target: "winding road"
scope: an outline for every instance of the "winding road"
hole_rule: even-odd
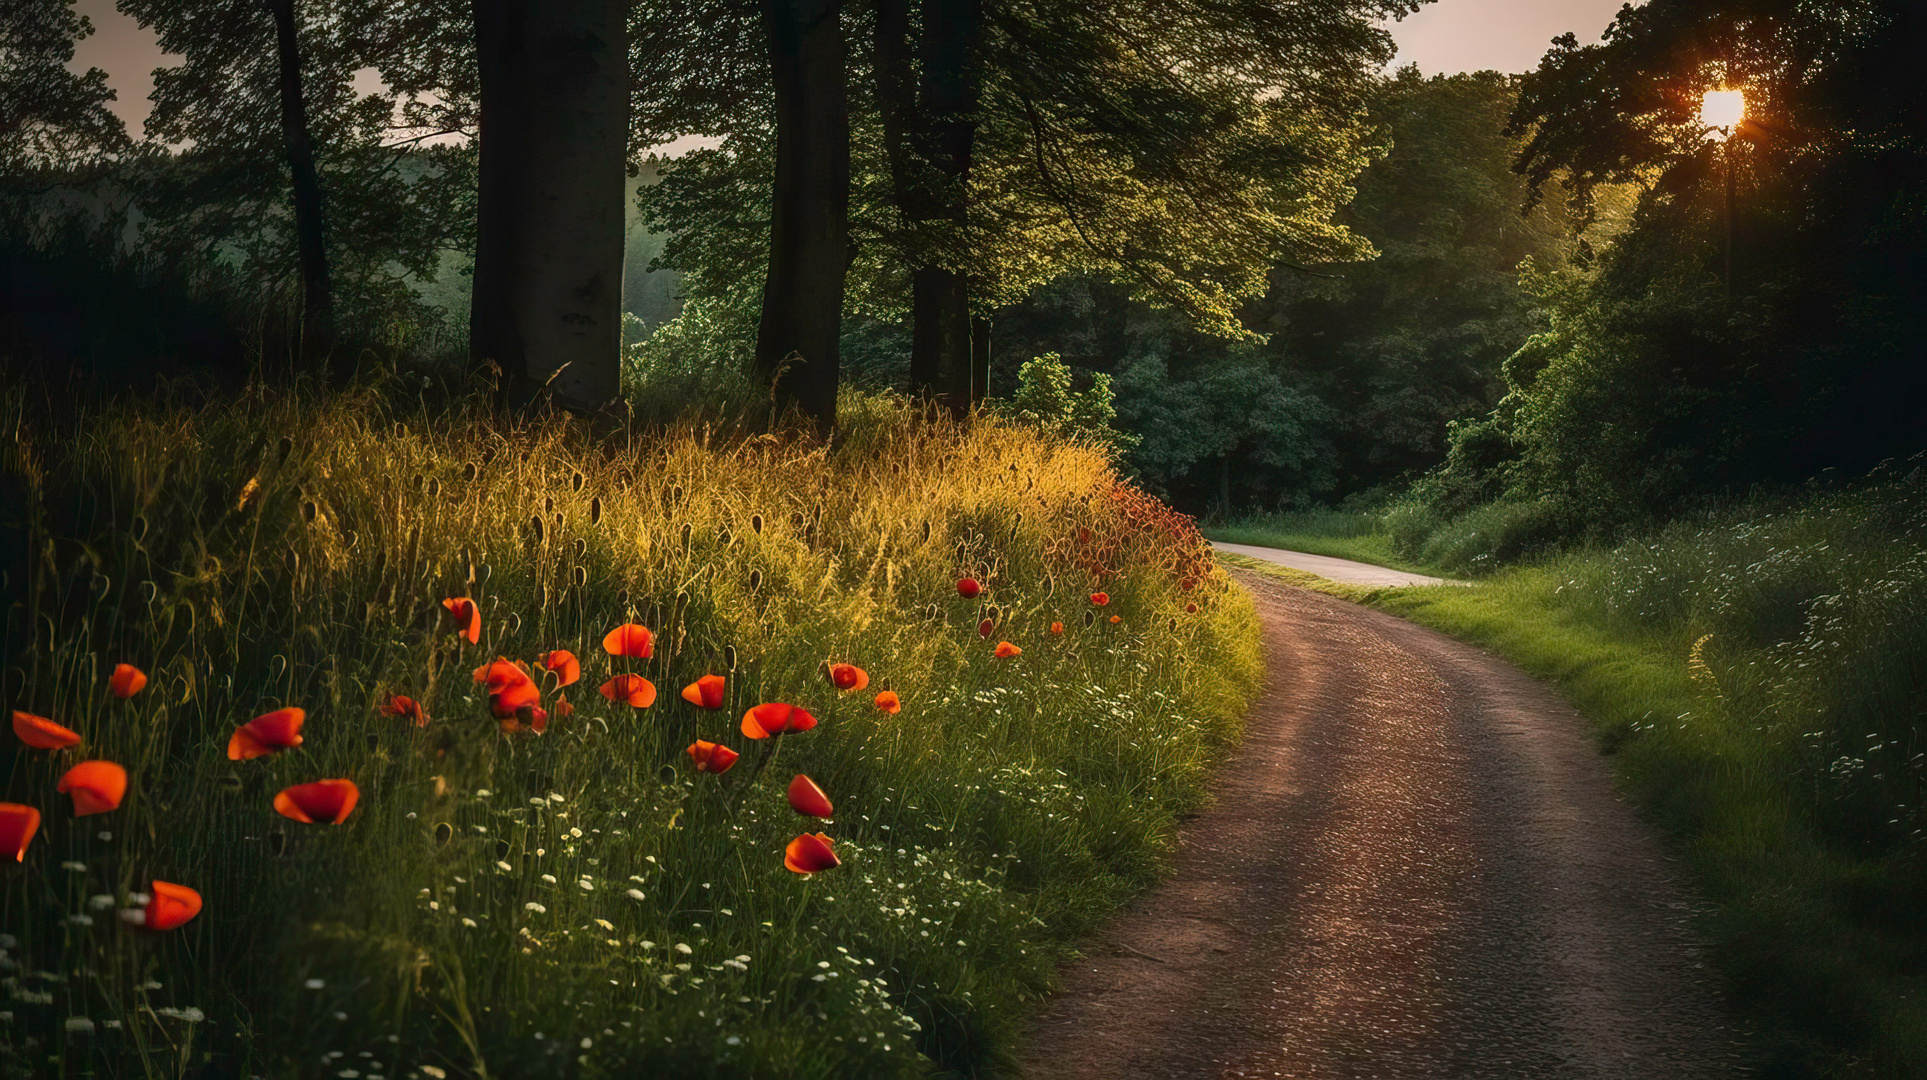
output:
[[[1245,741],[1223,766],[1212,805],[1183,826],[1173,876],[1138,900],[1061,972],[1061,992],[1034,1021],[1021,1074],[1031,1080],[1186,1080],[1190,1078],[1597,1078],[1661,1080],[1732,1076],[1742,1072],[1732,1021],[1687,926],[1690,902],[1655,840],[1619,796],[1581,718],[1552,691],[1487,654],[1391,616],[1244,572],[1238,576],[1256,597],[1265,632],[1269,686],[1249,716]]]

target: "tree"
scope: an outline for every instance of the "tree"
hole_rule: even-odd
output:
[[[524,403],[545,392],[565,408],[598,410],[618,397],[620,372],[622,255],[628,125],[627,7],[615,0],[475,0],[473,10],[479,108],[480,168],[470,350],[477,364],[493,361],[502,369],[506,400]]]
[[[303,295],[302,353],[309,358],[325,356],[333,349],[334,327],[333,300],[325,245],[324,202],[308,128],[302,83],[295,0],[262,0],[274,20],[282,136],[292,183],[294,222]],[[330,372],[336,386],[343,386],[353,377],[354,359],[344,353],[331,359]]]
[[[94,32],[89,20],[71,10],[71,0],[12,0],[6,20],[0,21],[0,177],[15,184],[29,177],[65,173],[99,159],[101,155],[126,149],[129,144],[123,123],[104,106],[115,97],[101,68],[75,74],[67,68],[74,55],[74,42]]]

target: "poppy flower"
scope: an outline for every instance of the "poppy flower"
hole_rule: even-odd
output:
[[[540,699],[539,688],[531,681],[526,680],[507,685],[500,691],[491,695],[489,701],[491,714],[499,719],[513,716],[520,708],[536,706]]]
[[[694,764],[697,771],[718,774],[728,771],[741,755],[725,746],[697,739],[686,751]]]
[[[822,833],[800,835],[788,844],[785,851],[785,865],[787,869],[800,874],[806,874],[824,871],[840,865],[840,861],[833,852],[830,838]]]
[[[201,912],[203,902],[200,893],[188,887],[155,879],[150,884],[150,900],[145,908],[144,926],[153,930],[171,930],[189,922]]]
[[[447,611],[451,622],[462,636],[472,644],[478,643],[481,631],[481,617],[479,608],[471,598],[449,598],[443,600],[442,604]]]
[[[85,816],[114,810],[121,804],[127,785],[127,771],[118,764],[104,760],[92,760],[77,764],[66,772],[57,783],[57,791],[70,794],[76,816]]]
[[[609,655],[646,659],[653,656],[653,636],[649,628],[633,623],[625,623],[606,634],[601,644]]]
[[[960,596],[966,599],[974,599],[982,593],[982,585],[975,579],[968,576],[958,581],[956,587]]]
[[[305,711],[296,707],[288,707],[260,716],[237,729],[228,743],[227,755],[230,760],[247,760],[301,745],[302,737],[299,732],[305,720]]]
[[[533,683],[533,677],[523,664],[498,657],[498,659],[475,670],[473,674],[474,681],[483,685],[489,694],[497,694],[513,686]]]
[[[359,793],[358,786],[348,779],[329,779],[288,787],[277,794],[273,801],[274,810],[284,816],[302,823],[341,823],[348,817],[358,801]]]
[[[553,714],[561,719],[571,716],[575,710],[572,704],[568,702],[564,696],[558,694],[555,703]]]
[[[1021,648],[1007,641],[1000,641],[994,651],[994,656],[999,659],[1015,657],[1022,654]]]
[[[1061,635],[1065,630],[1063,622],[1052,622],[1049,632],[1053,635]]]
[[[543,655],[539,661],[545,669],[558,674],[559,678],[558,687],[565,687],[573,684],[580,679],[580,663],[573,653],[566,650],[555,650]]]
[[[10,851],[14,853],[17,862],[23,862],[28,847],[39,826],[41,818],[40,810],[32,806],[13,803],[0,803],[0,854]]]
[[[1097,592],[1090,595],[1090,599],[1091,603],[1097,606],[1104,606],[1108,605],[1110,598],[1106,592]]]
[[[1198,611],[1198,605],[1194,602],[1187,604],[1185,609],[1187,613],[1194,614]]]
[[[833,811],[832,804],[820,787],[806,775],[798,774],[792,781],[787,790],[787,795],[790,806],[798,812],[806,815],[825,818],[830,817]]]
[[[525,704],[517,708],[507,715],[500,718],[499,727],[503,733],[513,733],[525,730],[540,734],[545,731],[549,715],[544,709],[532,704]]]
[[[805,731],[816,726],[817,720],[803,708],[783,703],[763,703],[745,712],[740,728],[747,738],[760,739],[782,734]]]
[[[614,677],[599,688],[601,695],[613,701],[622,701],[636,708],[646,708],[652,705],[656,698],[656,687],[648,680],[635,674],[622,674]]]
[[[411,719],[417,727],[427,726],[430,719],[424,707],[418,702],[407,696],[397,694],[391,696],[381,705],[380,712],[386,716]]]
[[[109,679],[109,687],[114,696],[123,699],[129,698],[144,688],[148,681],[147,676],[140,670],[128,664],[122,663],[116,665]]]
[[[81,740],[77,733],[46,718],[16,710],[12,714],[14,731],[21,741],[36,749],[60,749],[78,744]]]
[[[1110,623],[1116,624],[1121,622],[1121,615],[1115,615],[1110,616]]]
[[[901,711],[901,704],[898,695],[893,691],[886,690],[879,693],[875,699],[875,705],[888,714],[895,715]]]
[[[838,663],[829,665],[829,678],[839,691],[865,690],[869,683],[869,677],[864,670],[853,665],[844,663]]]
[[[978,631],[981,637],[989,637],[995,628],[994,620],[989,619],[985,619],[979,623]]]
[[[725,678],[712,674],[703,676],[695,682],[683,688],[681,692],[683,699],[694,705],[706,709],[720,709],[724,703]]]

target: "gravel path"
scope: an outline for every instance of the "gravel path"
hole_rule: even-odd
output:
[[[1215,803],[1184,826],[1174,876],[1142,898],[1062,971],[1063,991],[1035,1021],[1022,1075],[1032,1078],[1539,1078],[1678,1080],[1739,1074],[1731,1021],[1686,926],[1689,902],[1651,836],[1618,798],[1581,719],[1550,690],[1484,653],[1388,615],[1241,573],[1260,604],[1271,684],[1249,717],[1247,738],[1219,775]]]
[[[1211,546],[1216,550],[1260,559],[1318,575],[1334,581],[1369,587],[1384,587],[1462,585],[1466,582],[1407,572],[1347,559],[1275,548],[1213,541]]]

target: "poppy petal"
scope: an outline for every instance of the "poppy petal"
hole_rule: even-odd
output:
[[[841,691],[865,690],[869,683],[869,677],[864,670],[853,665],[844,663],[836,663],[829,666],[829,677],[834,686]]]
[[[653,636],[649,628],[633,623],[625,623],[609,632],[602,641],[603,648],[611,655],[643,659],[651,658],[653,653]]]
[[[540,699],[539,690],[533,682],[524,681],[504,687],[501,691],[490,696],[490,707],[492,715],[498,718],[511,716],[520,708],[537,704]]]
[[[397,694],[390,696],[381,708],[382,714],[387,716],[412,719],[417,727],[427,726],[430,719],[425,709],[420,703],[409,697]]]
[[[840,861],[833,851],[830,838],[822,833],[799,835],[787,845],[785,852],[785,867],[794,872],[806,874],[824,871],[840,865]]]
[[[807,731],[817,725],[817,719],[801,708],[784,703],[763,703],[745,713],[741,726],[744,735],[754,740],[787,733]]]
[[[25,854],[39,826],[41,819],[40,811],[32,806],[13,803],[0,803],[0,855],[12,853],[18,862],[24,862]]]
[[[982,590],[981,584],[975,579],[970,577],[966,577],[959,580],[956,585],[959,595],[967,599],[973,599],[980,595]]]
[[[305,720],[305,711],[297,707],[288,707],[259,716],[238,729],[228,745],[229,760],[245,760],[301,745],[303,740],[299,732]]]
[[[148,681],[147,677],[140,669],[128,664],[122,663],[116,665],[109,679],[109,687],[114,696],[123,699],[129,698],[144,688]]]
[[[978,631],[981,637],[989,637],[995,628],[994,620],[986,619],[979,623]]]
[[[899,696],[893,691],[886,690],[879,693],[875,699],[875,705],[886,713],[894,715],[900,712],[901,706]]]
[[[559,675],[558,687],[566,687],[580,680],[580,664],[578,658],[572,653],[566,650],[553,650],[542,657],[541,661],[546,670]]]
[[[22,742],[35,749],[60,749],[78,744],[82,740],[77,733],[46,718],[16,710],[12,712],[13,729]]]
[[[810,816],[826,818],[833,814],[833,805],[818,785],[806,775],[797,774],[787,789],[787,796],[790,806],[798,812]]]
[[[77,764],[66,772],[57,783],[57,791],[70,794],[76,816],[85,816],[114,810],[121,804],[127,785],[127,772],[120,764],[104,760],[91,760]]]
[[[727,771],[738,759],[740,755],[726,746],[697,739],[686,751],[698,771],[720,774]]]
[[[278,793],[273,800],[274,809],[283,816],[304,823],[342,823],[355,807],[359,797],[358,786],[348,779],[327,779],[289,787]]]
[[[1097,606],[1103,606],[1108,605],[1110,598],[1106,592],[1096,592],[1090,595],[1090,599],[1091,603]]]
[[[714,710],[722,707],[725,695],[725,678],[712,674],[703,676],[695,682],[685,687],[681,692],[683,699],[701,708]]]
[[[478,605],[470,598],[447,598],[441,603],[448,612],[450,620],[456,627],[461,635],[472,644],[479,643],[481,628],[481,618]]]
[[[1011,658],[1021,655],[1022,649],[1007,641],[1000,641],[994,651],[994,656],[999,659]]]
[[[1062,622],[1052,622],[1050,629],[1050,633],[1054,635],[1061,635],[1064,631],[1064,626]]]
[[[150,900],[145,909],[145,927],[162,931],[176,928],[195,918],[201,911],[203,902],[200,894],[191,888],[155,879],[150,884]]]
[[[614,677],[600,687],[599,691],[604,697],[614,701],[622,701],[636,708],[647,708],[653,704],[657,695],[656,687],[648,680],[635,674],[622,674]]]

